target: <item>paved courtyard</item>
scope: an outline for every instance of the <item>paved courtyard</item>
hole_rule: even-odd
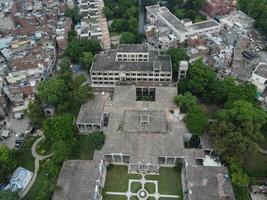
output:
[[[182,194],[181,176],[180,172],[180,168],[161,168],[159,175],[133,174],[128,174],[127,166],[114,166],[112,165],[108,167],[108,172],[105,187],[103,191],[103,200],[111,200],[115,199],[119,200],[121,199],[132,200],[136,199],[143,200],[162,200],[166,199],[171,200],[183,199]]]

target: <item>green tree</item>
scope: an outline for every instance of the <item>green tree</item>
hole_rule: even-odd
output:
[[[77,130],[74,124],[74,119],[72,115],[66,114],[67,115],[62,115],[53,117],[46,120],[43,127],[44,134],[48,143],[52,145],[56,143],[56,142],[63,141],[67,143],[71,144],[74,137],[74,134],[77,133]]]
[[[172,63],[172,67],[174,75],[178,76],[177,75],[179,67],[180,61],[184,60],[188,60],[188,56],[186,54],[186,49],[184,48],[171,48],[167,50],[167,54],[169,54],[171,58]]]
[[[16,159],[15,156],[15,152],[9,149],[5,146],[4,145],[0,145],[0,176],[0,180],[7,179],[8,176],[12,174],[15,169],[17,165]]]
[[[37,94],[43,103],[46,103],[51,104],[56,106],[61,103],[67,98],[67,94],[68,90],[63,80],[55,78],[53,79],[51,79],[40,82],[37,88],[38,93]]]
[[[71,40],[77,37],[77,32],[73,29],[71,29],[68,33],[68,42],[73,41]]]
[[[59,164],[68,159],[71,155],[72,149],[72,145],[71,145],[64,141],[60,140],[60,141],[55,142],[52,147],[53,151],[53,162],[57,164]]]
[[[144,7],[157,4],[160,2],[157,0],[144,0],[143,3],[143,5]]]
[[[197,135],[203,135],[205,131],[208,124],[208,120],[207,116],[199,106],[195,105],[190,108],[187,113],[184,120],[188,129],[192,134]]]
[[[65,16],[71,18],[73,23],[74,24],[76,25],[79,21],[80,23],[81,17],[79,14],[79,10],[77,6],[75,6],[75,7],[71,9],[72,8],[67,8],[64,14]]]
[[[197,98],[190,93],[191,92],[187,92],[183,95],[179,95],[174,97],[174,100],[177,106],[179,106],[181,108],[181,112],[187,112],[191,107],[196,105],[197,101]]]
[[[120,18],[118,19],[114,19],[111,25],[111,30],[116,32],[120,32],[127,31],[129,30],[128,23],[128,21],[124,19]]]
[[[81,60],[85,68],[86,68],[89,72],[91,67],[93,60],[94,62],[94,55],[90,52],[83,52],[82,57],[81,55]]]
[[[136,36],[133,34],[129,32],[126,32],[122,33],[120,41],[120,43],[125,44],[135,44],[136,42]]]
[[[80,38],[73,38],[68,44],[68,45],[65,51],[65,55],[69,57],[70,58],[72,62],[79,62],[83,52],[90,52],[94,55],[100,51],[101,50],[101,46],[99,42],[99,41],[92,39],[91,40]]]
[[[216,76],[213,70],[203,63],[202,59],[199,59],[196,61],[191,65],[189,67],[186,78],[183,79],[179,82],[178,87],[179,92],[182,93],[189,91],[194,95],[195,95],[200,98],[205,99],[210,95],[210,92],[216,80]]]
[[[88,142],[93,150],[94,149],[100,150],[104,144],[105,140],[105,134],[104,136],[103,132],[95,132],[88,135]]]
[[[256,94],[257,90],[255,85],[254,85],[250,82],[246,82],[239,84],[232,78],[225,78],[227,79],[217,81],[214,85],[212,90],[210,91],[211,97],[215,102],[220,103],[231,103],[237,100],[243,100],[251,102],[255,102],[256,98]]]
[[[19,198],[19,196],[17,192],[13,192],[4,190],[0,190],[0,200],[18,200]]]
[[[218,112],[215,122],[211,123],[208,131],[211,136],[216,150],[222,157],[226,162],[231,163],[235,162],[242,165],[247,152],[252,152],[257,150],[257,142],[263,138],[260,129],[266,122],[267,118],[267,114],[262,110],[258,108],[254,107],[252,103],[241,100],[233,103],[226,108]]]
[[[70,71],[68,72],[72,71],[70,69],[71,62],[69,58],[67,57],[63,57],[59,62],[60,71],[61,73],[63,72]]]
[[[27,113],[26,113],[31,120],[33,127],[40,128],[41,128],[44,118],[44,114],[42,109],[41,102],[39,100],[35,100],[35,101],[29,103]]]
[[[103,12],[107,19],[109,20],[113,18],[113,14],[114,14],[112,10],[108,7],[105,6],[103,9]]]

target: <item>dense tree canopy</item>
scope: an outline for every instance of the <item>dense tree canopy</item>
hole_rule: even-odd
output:
[[[216,82],[210,92],[211,96],[209,97],[212,99],[217,103],[221,104],[222,103],[229,103],[233,102],[237,100],[245,100],[250,102],[254,102],[256,99],[256,94],[257,90],[255,85],[254,85],[250,82],[245,82],[241,84],[239,84],[232,78],[225,78],[227,79],[216,81]]]
[[[237,163],[242,164],[245,156],[248,151],[252,152],[257,150],[257,142],[263,138],[260,129],[267,121],[267,114],[262,110],[258,108],[254,107],[252,103],[241,100],[233,103],[226,108],[220,111],[217,115],[216,121],[211,124],[209,129],[209,133],[213,140],[216,151],[221,155],[222,155],[223,159],[229,163]]]
[[[53,161],[54,162],[57,164],[59,164],[68,159],[71,155],[72,149],[72,145],[67,142],[60,140],[54,143],[52,147],[54,156]]]
[[[42,125],[42,123],[44,119],[44,114],[41,106],[39,105],[41,105],[40,101],[36,100],[34,102],[30,102],[28,106],[27,114],[30,119],[31,119],[32,125],[32,126],[36,128],[40,128]]]
[[[144,37],[143,34],[139,33],[134,33],[136,34],[129,32],[125,32],[123,33],[122,33],[120,41],[120,43],[125,44],[138,44],[142,42]]]
[[[47,119],[44,123],[43,129],[46,139],[50,144],[54,144],[60,141],[63,141],[67,143],[71,144],[74,137],[74,135],[77,131],[77,130],[73,123],[74,119],[72,115],[66,114],[68,115],[63,115],[57,116]]]
[[[254,1],[248,0],[238,0],[238,4],[239,8],[250,16],[255,19],[255,26],[262,31],[265,35],[266,37],[267,33],[267,5],[266,0],[252,0]]]
[[[210,89],[215,82],[216,80],[216,76],[213,70],[211,69],[206,65],[205,65],[201,59],[200,59],[196,61],[191,65],[190,65],[187,73],[187,77],[181,80],[178,85],[179,92],[183,93],[187,91],[189,91],[194,95],[198,96],[200,98],[206,98],[210,95],[209,93]]]
[[[45,103],[51,104],[56,106],[64,101],[67,97],[67,93],[68,89],[65,84],[64,80],[55,78],[53,79],[45,80],[39,83],[37,90],[38,90],[38,97],[40,97],[41,101]]]
[[[83,54],[83,52],[90,52],[94,55],[100,51],[101,50],[101,46],[98,40],[91,40],[79,38],[73,38],[68,44],[68,45],[65,51],[65,55],[69,57],[70,58],[72,62],[79,62],[81,57]]]
[[[174,75],[178,76],[177,75],[179,67],[180,61],[184,60],[188,60],[188,56],[186,54],[186,49],[184,48],[170,48],[167,50],[167,54],[170,55],[172,63],[172,67]]]
[[[16,167],[17,163],[15,157],[15,152],[9,149],[5,146],[4,145],[0,145],[0,179],[0,183],[2,179],[7,179],[8,176],[12,174]]]
[[[105,6],[103,10],[104,13],[107,18],[112,21],[110,30],[114,32],[118,32],[123,33],[122,36],[121,43],[141,43],[143,40],[143,35],[138,33],[138,0],[105,0]]]
[[[188,111],[184,119],[187,127],[190,132],[195,135],[199,135],[199,136],[203,135],[206,129],[208,124],[208,120],[207,116],[204,112],[199,106],[195,105],[196,106],[192,106]]]
[[[80,22],[81,18],[80,14],[79,16],[79,11],[77,6],[75,6],[75,7],[71,9],[72,8],[67,8],[64,14],[65,16],[71,18],[74,25],[75,24],[76,24]]]
[[[91,67],[92,63],[93,62],[95,58],[93,54],[90,52],[83,52],[82,57],[81,55],[81,60],[85,68],[85,69],[89,71]]]
[[[105,134],[104,136],[103,132],[92,132],[94,133],[90,133],[88,136],[88,144],[90,144],[91,148],[91,149],[95,149],[100,150],[104,144],[105,140]]]
[[[189,92],[185,92],[185,94],[183,95],[179,95],[174,97],[174,100],[177,106],[179,106],[181,108],[181,112],[187,112],[192,106],[196,105],[197,101],[197,98],[194,96]]]

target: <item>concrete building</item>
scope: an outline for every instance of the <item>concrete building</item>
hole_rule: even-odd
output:
[[[113,50],[109,50],[100,54],[96,55],[95,61],[92,64],[90,71],[93,86],[98,87],[113,87],[119,84],[134,84],[139,82],[163,83],[167,84],[172,82],[172,69],[170,57],[166,55],[160,55],[160,52],[149,51],[148,46],[144,44],[128,44],[126,45],[119,45],[118,49]]]
[[[236,10],[236,0],[223,0],[225,1],[219,0],[207,0],[204,4],[202,8],[202,9],[209,17],[213,17],[219,15],[219,16],[222,15],[228,14],[228,13]]]
[[[188,69],[188,62],[186,61],[180,61],[178,75],[178,81],[186,77]]]
[[[101,199],[101,188],[104,184],[106,175],[106,169],[103,164],[95,161],[89,160],[91,161],[83,160],[69,160],[64,162],[60,173],[58,178],[57,185],[60,189],[55,191],[53,195],[53,200],[61,200],[65,199],[74,200],[97,200]]]
[[[211,157],[212,147],[208,147],[207,142],[203,145],[204,149],[198,149],[186,148],[184,144],[185,138],[189,134],[184,124],[177,115],[178,109],[173,101],[173,97],[177,95],[177,87],[154,87],[154,93],[155,97],[154,101],[136,101],[137,91],[139,86],[117,86],[108,93],[108,97],[104,103],[101,99],[97,100],[97,96],[87,108],[83,105],[79,115],[87,116],[98,115],[98,122],[102,113],[110,113],[108,125],[102,130],[106,136],[105,143],[101,150],[95,151],[92,161],[74,161],[72,160],[64,162],[56,185],[62,189],[56,190],[53,196],[53,200],[65,199],[80,200],[86,199],[99,200],[103,199],[102,194],[102,189],[105,185],[106,173],[106,167],[111,164],[116,165],[124,165],[128,167],[128,173],[158,174],[161,167],[174,167],[177,165],[182,166],[182,184],[185,199],[196,200],[235,199],[228,173],[227,168],[222,166],[219,161]]]
[[[254,25],[255,20],[249,16],[247,15],[243,12],[239,10],[238,11],[234,11],[228,14],[229,15],[221,16],[223,17],[219,18],[219,21],[226,29],[230,30],[233,26],[237,26],[239,28],[248,29],[253,27]]]
[[[164,28],[168,30],[169,32],[170,33],[167,32],[165,36],[167,36],[172,33],[177,39],[180,43],[185,42],[188,38],[203,35],[208,33],[212,34],[213,33],[218,33],[221,29],[221,25],[214,20],[210,19],[209,20],[196,23],[194,23],[189,19],[180,20],[174,15],[165,7],[161,7],[158,5],[155,5],[151,6],[147,6],[146,9],[147,12],[146,17],[147,22],[151,25],[157,26],[156,27],[156,32],[161,32],[159,36],[163,36],[165,34],[159,30]]]
[[[256,85],[258,92],[262,93],[266,88],[267,84],[267,63],[260,62],[257,66],[253,72],[251,77],[250,80],[252,83]]]
[[[100,131],[103,125],[103,111],[106,100],[107,97],[103,95],[97,95],[92,99],[91,99],[86,103],[81,106],[80,111],[77,118],[76,123],[78,129],[81,134],[87,134],[94,131]]]
[[[80,15],[82,16],[81,22],[82,23],[75,26],[75,29],[80,37],[83,38],[92,38],[101,41],[102,45],[104,49],[110,49],[111,46],[109,34],[107,20],[103,13],[104,1],[102,0],[79,0],[78,3]]]
[[[187,166],[185,172],[186,176],[187,188],[185,195],[185,199],[196,200],[218,200],[227,199],[231,200],[235,199],[233,190],[228,171],[226,167],[204,166]]]

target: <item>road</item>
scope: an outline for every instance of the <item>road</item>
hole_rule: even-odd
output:
[[[140,33],[144,33],[145,17],[145,11],[142,5],[143,4],[143,0],[138,0],[139,2],[139,22],[138,29]]]

